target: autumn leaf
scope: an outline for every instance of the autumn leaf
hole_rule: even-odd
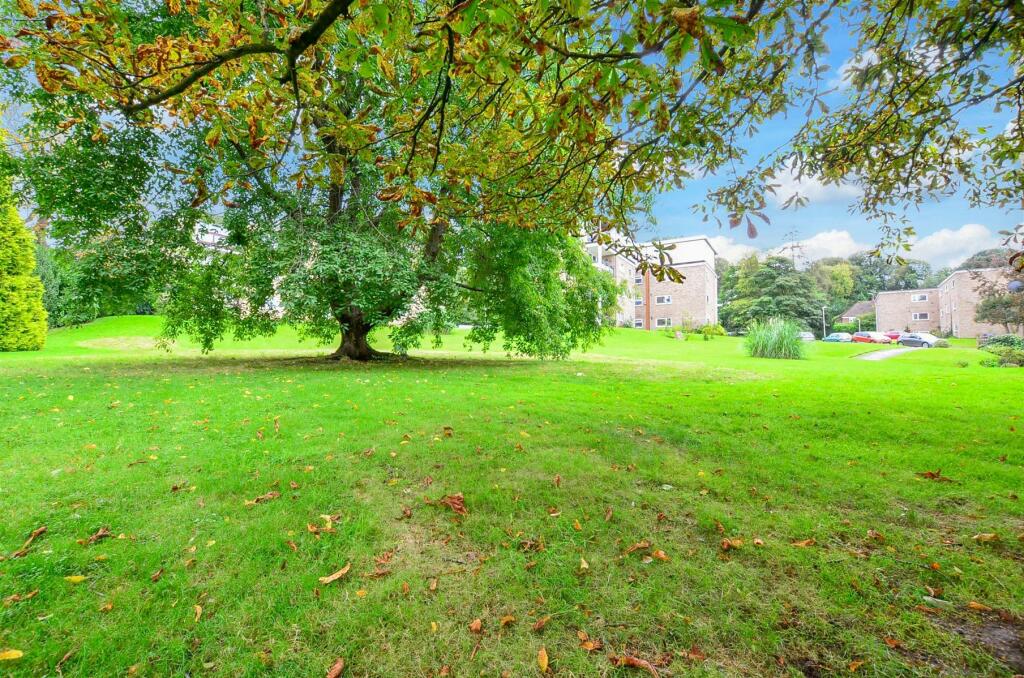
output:
[[[949,477],[941,475],[941,468],[933,472],[931,471],[917,472],[916,475],[925,479],[933,480],[939,482],[954,482]]]
[[[847,666],[851,672],[855,672],[864,664],[864,660],[854,660]]]
[[[344,660],[342,658],[338,658],[334,663],[328,670],[326,674],[326,678],[339,678],[344,670],[345,664]]]
[[[511,615],[506,615],[500,618],[500,626],[503,627],[507,626],[515,622],[516,618]]]
[[[282,494],[277,491],[270,491],[253,499],[244,501],[246,506],[253,506],[257,504],[264,503],[279,498]]]
[[[669,557],[663,550],[657,549],[651,552],[651,556],[655,559],[663,561],[669,561]]]
[[[462,515],[468,515],[468,511],[465,506],[463,494],[461,493],[451,495],[447,495],[438,500],[437,503],[448,507],[457,514]]]
[[[36,538],[43,534],[47,531],[47,526],[44,525],[37,528],[32,532],[19,550],[14,552],[11,556],[12,559],[24,557],[27,553],[29,548]]]
[[[621,667],[629,667],[641,669],[646,671],[655,678],[659,678],[659,673],[655,667],[648,661],[638,657],[627,655],[616,656],[614,655],[609,655],[609,659],[613,665]]]
[[[87,544],[94,544],[99,541],[105,538],[110,538],[112,535],[108,527],[101,527],[98,531],[89,537],[86,541]]]
[[[152,574],[150,578],[153,583],[158,582],[161,578],[164,572],[164,568],[160,568]]]
[[[539,619],[533,624],[532,629],[534,631],[539,631],[543,629],[547,623],[551,620],[551,616],[549,615],[543,617]]]
[[[537,662],[540,669],[541,673],[547,673],[549,665],[549,660],[548,655],[544,646],[542,646],[538,652],[537,657]]]
[[[16,660],[21,658],[25,655],[22,651],[13,649],[6,650],[0,651],[0,661],[11,661]]]
[[[972,539],[977,542],[982,543],[986,543],[995,542],[999,540],[998,534],[992,533],[980,533],[973,536]]]
[[[40,589],[36,589],[26,594],[13,594],[3,599],[2,603],[4,607],[8,607],[16,602],[22,602],[30,599],[38,595]]]
[[[469,630],[474,633],[478,634],[482,632],[482,620],[479,618],[475,618],[469,625]]]
[[[885,644],[889,647],[893,649],[897,649],[903,646],[900,640],[890,637],[884,637],[883,640]]]
[[[329,575],[319,578],[318,580],[321,584],[326,585],[338,580],[345,576],[349,571],[351,567],[351,563],[348,563],[341,569]]]
[[[85,581],[87,577],[82,575],[70,575],[63,578],[71,584],[79,584]]]
[[[807,547],[812,546],[816,544],[816,541],[813,537],[808,539],[800,540],[791,542],[791,545],[797,547]]]
[[[991,612],[992,608],[988,606],[978,602],[974,601],[970,601],[967,605],[969,609],[980,612]]]
[[[193,607],[194,611],[194,623],[198,623],[202,617],[203,611],[203,607],[197,604]]]

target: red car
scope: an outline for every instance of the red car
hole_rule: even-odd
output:
[[[902,336],[903,332],[891,330],[884,333],[882,333],[892,341],[890,342],[897,342],[901,336]]]
[[[875,332],[862,331],[853,334],[852,341],[858,343],[872,343],[887,344],[891,343],[891,339],[886,335],[879,332]]]

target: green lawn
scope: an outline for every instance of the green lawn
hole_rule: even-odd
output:
[[[464,352],[460,336],[406,360],[371,365],[330,363],[315,357],[326,353],[285,332],[268,341],[230,343],[207,357],[185,342],[167,353],[155,348],[156,318],[111,318],[80,328],[54,331],[42,353],[0,355],[0,556],[0,651],[21,650],[21,659],[0,662],[0,675],[137,676],[319,676],[344,657],[347,676],[411,676],[538,675],[538,652],[544,648],[555,676],[644,675],[642,668],[615,668],[608,654],[650,660],[662,675],[933,675],[1009,675],[1024,670],[1020,636],[1024,599],[1024,437],[1021,402],[1024,370],[984,368],[970,346],[910,352],[878,363],[852,358],[871,347],[815,344],[803,362],[749,359],[736,339],[678,341],[658,334],[621,329],[589,353],[565,362],[510,361],[501,353]],[[468,516],[427,501],[462,492]],[[10,558],[36,528],[47,527],[20,558]],[[581,647],[579,631],[604,644],[593,652]],[[317,581],[349,564],[349,574],[327,585]],[[918,475],[939,470],[948,483]],[[113,536],[87,543],[103,527]]]

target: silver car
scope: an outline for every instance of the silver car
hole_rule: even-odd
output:
[[[921,332],[916,333],[905,333],[900,336],[897,343],[902,346],[932,348],[941,339],[931,333]]]

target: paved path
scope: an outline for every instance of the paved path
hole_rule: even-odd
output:
[[[857,357],[862,360],[877,361],[887,359],[903,353],[919,350],[923,347],[903,347],[899,348],[874,351],[863,354]]]

